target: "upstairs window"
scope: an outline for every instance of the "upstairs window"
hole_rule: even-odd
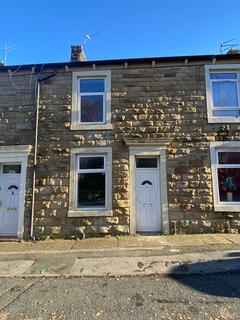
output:
[[[79,87],[79,123],[90,124],[101,123],[105,123],[105,99],[106,101],[105,94],[105,78],[99,78],[92,79],[94,78],[84,79],[80,78],[78,83]]]
[[[206,74],[207,103],[208,111],[208,121],[213,123],[228,122],[240,122],[240,97],[239,93],[240,87],[239,88],[240,78],[240,70],[237,69],[237,65],[233,67],[232,65],[228,66],[215,65],[215,66],[205,66]]]
[[[72,130],[111,129],[111,75],[110,71],[89,71],[87,72],[77,72],[73,73],[73,81],[72,104],[72,119],[71,128]]]

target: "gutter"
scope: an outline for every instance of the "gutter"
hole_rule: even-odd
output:
[[[35,202],[35,197],[36,177],[36,173],[37,159],[38,139],[39,116],[40,96],[41,82],[45,81],[55,76],[56,76],[56,72],[52,74],[40,79],[39,77],[37,80],[36,109],[35,128],[35,133],[34,152],[33,172],[32,189],[32,202],[31,215],[31,219],[30,236],[33,241],[35,241],[34,230],[34,222]]]
[[[45,70],[52,68],[56,69],[57,68],[63,68],[67,67],[71,68],[78,67],[86,67],[94,65],[96,66],[117,65],[121,64],[123,65],[126,63],[132,64],[145,63],[152,63],[152,61],[159,62],[181,62],[190,61],[188,62],[195,61],[203,61],[210,62],[218,60],[235,60],[233,59],[240,60],[240,54],[213,54],[211,55],[195,55],[177,56],[159,57],[137,58],[129,58],[104,60],[100,60],[69,62],[43,63]],[[21,65],[21,71],[26,70],[30,70],[34,67],[37,72],[41,70],[42,64],[36,63],[38,64],[31,64]],[[0,66],[0,72],[8,72],[9,70],[14,71],[20,66],[18,65],[14,65],[10,66]]]

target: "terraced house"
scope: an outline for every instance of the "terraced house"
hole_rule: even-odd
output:
[[[24,238],[65,237],[77,237],[95,235],[141,233],[160,233],[165,234],[177,232],[191,233],[214,232],[240,232],[240,52],[231,52],[225,55],[216,55],[112,60],[108,61],[85,61],[81,46],[73,46],[71,62],[0,67],[0,236]]]

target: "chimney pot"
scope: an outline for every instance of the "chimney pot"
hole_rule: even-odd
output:
[[[231,49],[226,53],[230,55],[233,54],[240,54],[240,50],[238,49]]]
[[[86,57],[83,49],[83,46],[79,45],[72,45],[71,48],[71,62],[73,62],[86,61]]]

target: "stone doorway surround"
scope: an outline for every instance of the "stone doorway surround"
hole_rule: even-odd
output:
[[[129,152],[130,174],[130,233],[135,235],[136,231],[136,222],[135,199],[135,170],[136,172],[135,159],[136,157],[145,156],[154,156],[159,158],[159,162],[160,168],[159,172],[160,192],[160,211],[162,227],[162,234],[169,234],[169,221],[168,210],[167,187],[166,159],[166,151],[167,147],[170,143],[169,141],[157,139],[129,139],[125,138],[124,141],[127,146],[129,146]]]
[[[31,150],[31,145],[13,145],[11,146],[0,146],[0,163],[17,163],[21,164],[20,186],[19,205],[19,216],[18,223],[17,238],[23,238],[24,222],[24,215],[25,199],[26,179],[28,160],[28,156]]]

